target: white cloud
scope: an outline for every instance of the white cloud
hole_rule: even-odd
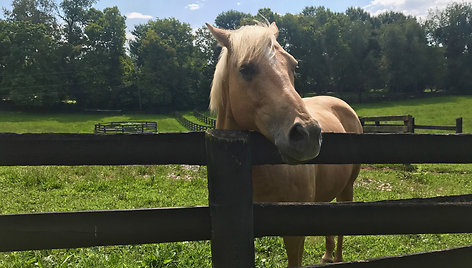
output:
[[[200,9],[200,4],[196,3],[191,3],[193,4],[189,4],[184,8],[187,8],[191,10],[196,10]]]
[[[150,15],[145,15],[141,13],[137,12],[131,12],[126,14],[127,19],[152,19],[152,16]]]
[[[424,18],[428,15],[428,10],[433,9],[443,9],[449,4],[453,2],[457,2],[457,0],[372,0],[368,5],[363,7],[367,11],[374,15],[377,15],[387,11],[403,12],[404,14],[409,15],[415,16],[420,18]]]
[[[240,6],[241,4],[241,2],[237,2],[237,6]]]
[[[126,32],[126,39],[130,41],[133,40],[133,42],[136,38],[136,36],[135,36],[131,33],[130,32]]]

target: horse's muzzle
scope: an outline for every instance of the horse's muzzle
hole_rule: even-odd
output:
[[[275,144],[279,150],[285,162],[292,164],[301,163],[314,158],[318,155],[320,151],[322,138],[321,135],[321,127],[316,123],[311,123],[303,125],[302,123],[296,122],[290,129],[286,135],[281,135],[275,138]]]

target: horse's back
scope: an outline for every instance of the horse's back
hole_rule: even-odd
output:
[[[356,113],[346,102],[338,98],[327,96],[316,96],[318,97],[302,98],[306,106],[311,115],[319,122],[323,132],[362,133],[362,126]]]

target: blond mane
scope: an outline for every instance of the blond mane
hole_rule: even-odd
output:
[[[275,36],[268,24],[263,23],[259,23],[256,25],[244,26],[237,30],[231,31],[230,38],[231,62],[238,66],[244,63],[256,62],[265,57],[269,58],[274,56],[273,47],[275,40]],[[217,114],[218,110],[223,103],[223,89],[228,78],[228,67],[229,55],[228,48],[223,47],[215,71],[210,94],[210,103],[209,108],[212,113]]]

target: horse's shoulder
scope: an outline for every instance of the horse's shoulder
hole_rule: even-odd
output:
[[[303,98],[303,99],[307,108],[314,117],[319,121],[321,125],[325,125],[325,129],[330,129],[330,131],[338,132],[356,132],[358,133],[362,131],[362,127],[360,123],[357,115],[353,109],[344,101],[338,98],[329,96],[315,96],[317,97]],[[340,129],[341,125],[344,131]]]

